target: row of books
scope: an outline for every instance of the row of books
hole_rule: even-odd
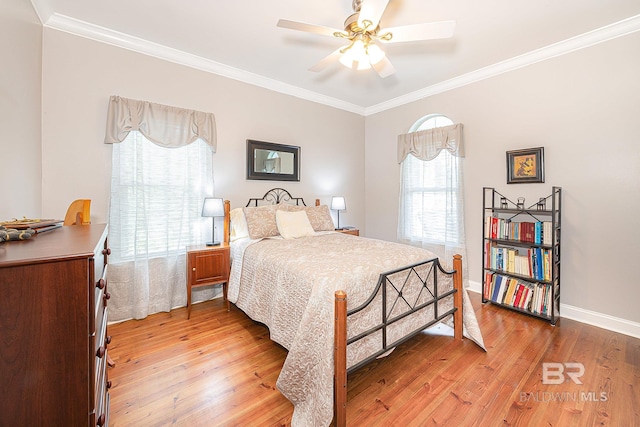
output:
[[[519,249],[507,247],[499,247],[489,242],[485,242],[485,267],[494,270],[499,270],[518,275],[530,277],[537,280],[551,281],[552,255],[552,250],[535,247],[524,249]]]
[[[494,273],[486,273],[484,287],[484,298],[491,301],[529,311],[532,313],[550,316],[552,301],[552,285],[546,284],[536,284],[523,281],[506,276]]]
[[[485,220],[485,238],[492,239],[501,239],[518,241],[528,243],[547,245],[552,245],[552,223],[549,221],[525,222],[526,221],[518,222],[492,216],[487,216]]]

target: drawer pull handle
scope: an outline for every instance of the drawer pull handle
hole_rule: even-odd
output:
[[[108,292],[106,292],[103,298],[104,298],[105,304],[106,306],[106,301],[110,299],[110,293]]]
[[[111,255],[111,249],[109,248],[105,248],[107,249],[103,249],[102,254],[105,255]]]
[[[104,346],[102,346],[97,350],[96,355],[99,358],[103,358],[106,352],[106,350]]]
[[[97,426],[101,426],[100,427],[104,426],[106,419],[106,418],[105,414],[101,414],[97,421]]]
[[[100,289],[104,289],[106,282],[104,278],[102,278],[96,283],[96,287]]]
[[[109,380],[106,383],[106,389],[109,390],[112,386],[112,382],[113,381]]]
[[[111,336],[107,336],[105,339],[105,344],[107,344],[107,345],[111,343],[112,339],[112,337]]]

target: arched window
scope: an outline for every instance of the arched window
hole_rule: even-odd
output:
[[[423,117],[414,123],[405,137],[415,142],[411,145],[419,147],[421,143],[438,147],[432,157],[424,153],[419,158],[410,152],[401,162],[401,181],[398,237],[400,241],[430,250],[447,262],[457,253],[465,256],[464,216],[463,199],[462,149],[447,147],[448,130],[460,125],[454,125],[452,120],[442,114],[432,114]],[[456,147],[461,147],[460,141],[456,141]]]

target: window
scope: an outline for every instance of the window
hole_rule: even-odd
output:
[[[113,145],[112,195],[110,221],[110,243],[118,245],[118,250],[113,250],[113,262],[133,260],[135,256],[145,255],[150,257],[185,252],[185,245],[201,242],[206,228],[211,225],[201,215],[203,198],[211,194],[212,154],[209,146],[202,140],[177,148],[167,148],[154,144],[138,132],[132,130],[123,142]]]
[[[451,120],[444,115],[435,114],[422,117],[410,129],[410,133],[404,136],[413,141],[411,145],[417,148],[420,158],[410,151],[401,164],[401,181],[398,237],[400,241],[423,247],[448,260],[455,252],[464,255],[464,226],[462,158],[457,145],[453,148],[447,145],[453,138],[448,134],[448,130],[455,126]],[[442,132],[436,132],[442,127]],[[424,132],[430,130],[434,132]]]
[[[214,114],[114,96],[110,96],[105,140],[112,148],[111,198],[109,218],[109,245],[111,249],[109,264],[109,286],[111,297],[109,308],[109,321],[144,318],[149,314],[184,306],[187,300],[186,287],[186,246],[205,243],[211,237],[211,220],[201,217],[203,198],[213,196],[213,154],[216,150],[216,135]],[[209,299],[219,292],[213,287],[194,293],[194,302]]]

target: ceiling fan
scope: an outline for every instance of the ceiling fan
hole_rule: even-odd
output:
[[[320,71],[337,60],[347,67],[358,70],[373,68],[383,79],[395,73],[395,69],[384,52],[376,43],[391,43],[438,39],[442,39],[452,37],[455,27],[455,21],[444,21],[393,27],[381,29],[379,24],[383,14],[390,0],[353,0],[352,5],[354,13],[345,20],[344,30],[340,30],[318,25],[280,19],[277,24],[278,27],[296,30],[334,37],[348,41],[347,45],[339,48],[310,68],[310,71]]]

